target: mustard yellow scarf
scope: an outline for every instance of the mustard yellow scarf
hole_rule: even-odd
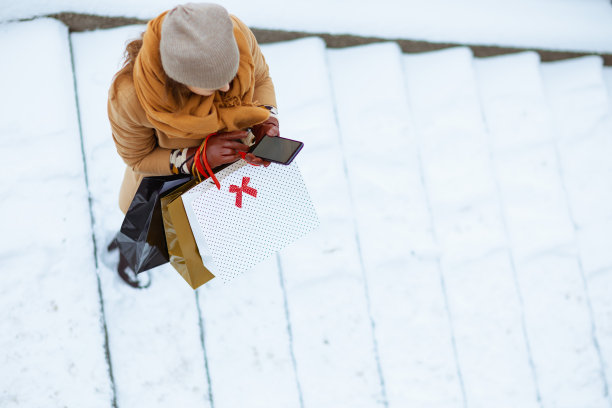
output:
[[[242,130],[268,119],[269,113],[265,108],[257,107],[253,98],[255,82],[254,75],[254,62],[246,38],[235,22],[233,31],[239,50],[240,60],[237,75],[231,82],[229,92],[216,92],[210,96],[202,96],[192,93],[183,107],[179,107],[172,97],[166,94],[164,73],[161,62],[160,50],[161,26],[167,11],[149,22],[143,38],[143,44],[134,64],[133,77],[136,94],[145,111],[147,117],[154,126],[171,137],[201,139],[214,132]]]

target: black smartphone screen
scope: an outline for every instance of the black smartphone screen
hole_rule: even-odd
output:
[[[254,155],[268,161],[284,164],[289,164],[301,149],[303,147],[303,143],[298,141],[279,137],[270,137],[266,135],[255,145],[251,151]]]

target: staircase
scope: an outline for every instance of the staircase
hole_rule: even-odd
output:
[[[68,406],[87,407],[330,407],[522,407],[612,407],[612,206],[612,72],[597,55],[545,64],[532,51],[479,60],[466,46],[419,54],[402,54],[395,42],[340,49],[326,49],[322,39],[310,38],[262,46],[277,90],[282,135],[306,142],[297,160],[322,222],[320,229],[229,286],[207,285],[194,293],[168,264],[152,271],[152,287],[137,292],[120,282],[104,249],[123,219],[116,203],[124,166],[114,149],[106,114],[106,94],[126,41],[142,33],[143,25],[72,34],[55,19],[0,25],[0,53],[12,56],[2,64],[5,76],[0,125],[0,154],[10,160],[0,212],[6,216],[0,297],[0,345],[3,367],[0,405],[8,407]]]

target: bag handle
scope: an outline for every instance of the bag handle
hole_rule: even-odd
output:
[[[208,140],[212,136],[217,135],[217,133],[212,133],[207,136],[196,152],[194,157],[194,161],[192,167],[192,174],[197,177],[200,182],[210,176],[217,187],[220,191],[220,183],[214,174],[209,164],[205,153]],[[238,152],[242,159],[246,161],[246,152]],[[250,163],[247,161],[248,164],[255,166],[257,165]]]
[[[211,177],[218,189],[220,189],[220,183],[214,174],[209,164],[205,153],[206,149],[207,143],[210,137],[215,135],[218,133],[213,133],[208,135],[198,149],[194,157],[194,161],[192,167],[192,173],[198,178],[199,182],[206,178]],[[206,170],[203,170],[205,166]]]

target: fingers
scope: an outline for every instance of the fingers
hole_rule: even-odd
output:
[[[217,165],[232,163],[243,157],[233,149],[223,149],[218,151],[218,155],[215,155],[216,159],[209,158],[209,163],[213,159],[217,163],[214,167],[219,166]],[[252,154],[253,153],[247,153],[244,158],[244,160],[253,165],[268,167],[272,163],[265,160]]]
[[[280,134],[278,126],[272,125],[267,128],[266,131],[266,133],[267,135],[272,137],[279,136]]]
[[[223,147],[229,149],[233,150],[243,151],[245,152],[249,150],[248,146],[240,142],[232,141],[227,141],[223,143]]]
[[[224,132],[217,135],[215,136],[222,139],[231,140],[240,139],[245,138],[248,134],[248,132],[244,131],[233,131],[231,132]]]
[[[245,160],[250,163],[253,164],[257,165],[261,165],[263,164],[263,160],[262,159],[257,157],[250,153],[245,156]]]
[[[263,165],[267,168],[270,164],[270,162],[264,160],[256,156],[251,153],[250,153],[245,156],[245,160],[250,163],[256,165]]]
[[[219,165],[234,162],[242,157],[242,152],[246,161],[254,165],[267,167],[272,163],[250,153],[244,154],[249,151],[249,147],[238,140],[247,137],[248,132],[244,131],[233,131],[220,133],[211,137],[207,149],[207,157],[211,163],[219,161]],[[266,134],[272,137],[280,135],[278,125],[274,123],[264,123],[259,130],[261,135]]]
[[[262,125],[262,134],[265,134],[272,137],[277,136],[279,136],[279,129],[277,125],[273,124],[266,124]]]

